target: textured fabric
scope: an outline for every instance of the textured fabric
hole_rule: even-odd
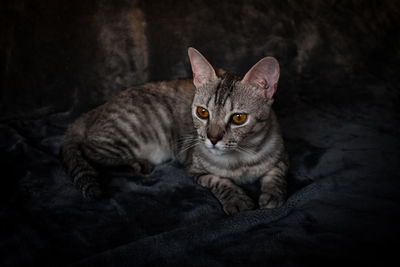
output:
[[[400,207],[399,74],[399,4],[394,1],[351,1],[335,2],[308,1],[303,4],[283,1],[217,2],[188,1],[179,5],[165,1],[114,1],[113,5],[100,1],[59,1],[65,4],[41,1],[16,1],[5,6],[4,13],[8,19],[0,25],[6,41],[0,44],[2,56],[6,63],[2,70],[2,98],[0,126],[1,167],[0,266],[7,266],[40,264],[58,266],[245,266],[326,266],[349,262],[359,265],[385,265],[396,256],[399,239]],[[228,69],[244,72],[259,59],[268,55],[276,56],[281,65],[281,76],[274,107],[281,124],[290,158],[290,167],[288,179],[289,197],[283,208],[272,210],[255,210],[231,216],[225,215],[219,203],[209,191],[197,185],[176,162],[171,162],[158,166],[149,176],[135,176],[127,169],[101,170],[107,194],[101,201],[87,202],[65,174],[58,158],[58,151],[67,126],[76,117],[130,85],[147,81],[190,76],[190,67],[186,53],[187,46],[195,46],[215,65]],[[257,185],[249,185],[247,189],[255,199],[258,193]]]

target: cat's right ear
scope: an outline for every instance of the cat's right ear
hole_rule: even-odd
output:
[[[195,49],[191,47],[188,48],[188,53],[190,61],[193,74],[193,81],[195,86],[198,87],[203,85],[206,83],[217,79],[217,77],[215,71],[212,66],[200,52]]]

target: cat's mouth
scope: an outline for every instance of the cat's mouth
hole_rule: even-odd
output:
[[[204,142],[204,144],[207,149],[211,154],[216,155],[222,155],[230,152],[233,150],[228,147],[224,145],[218,143],[214,145],[209,142]]]

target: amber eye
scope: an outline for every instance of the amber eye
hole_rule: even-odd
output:
[[[197,113],[199,117],[203,119],[207,119],[209,117],[209,113],[208,110],[202,107],[197,107]]]
[[[243,124],[246,120],[247,118],[247,114],[241,113],[237,113],[233,115],[232,118],[233,123],[237,125]]]

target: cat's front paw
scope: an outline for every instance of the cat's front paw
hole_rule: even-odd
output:
[[[260,209],[272,209],[281,207],[284,203],[284,199],[283,197],[267,193],[262,193],[259,198],[259,205]]]
[[[253,200],[251,198],[244,194],[236,194],[231,196],[231,198],[227,201],[222,202],[223,210],[224,208],[225,213],[229,215],[232,215],[239,212],[253,209],[255,205],[254,204]]]
[[[150,162],[146,160],[139,160],[141,161],[136,161],[131,164],[131,166],[135,173],[150,174],[154,168],[154,165]]]

